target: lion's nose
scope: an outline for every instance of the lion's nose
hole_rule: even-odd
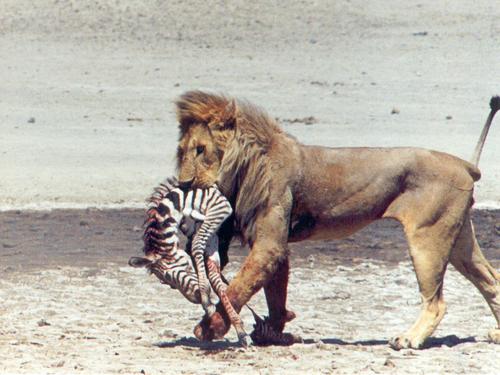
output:
[[[188,189],[192,186],[194,179],[195,178],[192,178],[188,180],[179,180],[178,183],[180,188],[183,189]]]

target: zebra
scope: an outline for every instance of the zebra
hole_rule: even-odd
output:
[[[272,326],[268,317],[263,319],[247,304],[246,306],[251,312],[255,320],[254,329],[250,335],[253,344],[260,346],[276,345],[285,346],[289,346],[295,343],[302,343],[304,342],[301,337],[293,334],[282,332],[277,332]],[[295,314],[287,317],[287,321],[291,321],[295,318]]]
[[[205,189],[197,189],[185,191],[179,188],[175,179],[168,179],[156,188],[149,200],[149,207],[144,225],[145,229],[143,238],[145,258],[131,257],[128,264],[134,267],[146,267],[164,283],[179,291],[190,301],[197,304],[201,303],[205,311],[209,316],[215,312],[215,305],[210,298],[212,286],[229,316],[231,322],[235,328],[241,345],[246,346],[246,334],[243,328],[242,320],[231,304],[226,294],[226,283],[221,279],[217,231],[219,227],[232,213],[231,205],[215,185]],[[194,260],[197,272],[193,272],[193,265],[190,257],[186,252],[179,248],[178,227],[188,236],[192,244],[191,255]],[[205,261],[207,266],[205,270]]]

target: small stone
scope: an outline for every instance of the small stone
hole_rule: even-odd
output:
[[[339,291],[341,292],[336,292],[334,296],[333,295],[333,299],[342,300],[346,300],[351,298],[351,294],[347,293],[349,292]]]
[[[66,361],[62,360],[60,361],[59,361],[51,365],[51,367],[55,368],[59,368],[64,366],[65,362]]]
[[[162,337],[171,338],[175,338],[179,336],[172,330],[168,329],[167,329],[160,333],[161,338]]]
[[[328,86],[328,83],[326,81],[322,81],[314,80],[316,81],[311,81],[310,83],[311,85],[320,86]]]
[[[88,226],[89,224],[87,221],[83,220],[82,219],[79,223],[80,226]]]
[[[384,366],[393,368],[397,366],[395,364],[390,358],[386,358],[385,363],[384,361]]]
[[[309,265],[310,268],[314,268],[314,263],[315,259],[313,255],[309,255],[309,257],[307,258]]]
[[[139,226],[133,226],[132,230],[135,232],[141,232],[142,230],[143,229]]]
[[[36,121],[34,117],[30,117],[27,122],[30,123],[35,123]]]
[[[399,114],[400,112],[400,110],[399,109],[394,107],[391,111],[391,114]]]
[[[447,115],[449,116],[446,116],[446,120],[451,120],[453,117],[451,115]]]
[[[499,222],[495,224],[495,230],[496,234],[500,236],[500,222]]]
[[[46,326],[50,326],[51,324],[46,321],[45,319],[42,319],[38,321],[37,324],[40,327]]]

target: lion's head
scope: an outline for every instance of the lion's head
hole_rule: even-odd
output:
[[[254,221],[259,212],[266,207],[269,195],[269,185],[271,173],[267,155],[274,135],[283,132],[276,122],[260,109],[244,101],[236,101],[225,96],[196,91],[191,91],[182,95],[176,103],[180,134],[177,162],[180,185],[205,188],[214,183],[218,184],[222,192],[230,199],[234,209],[237,227],[245,240],[251,240],[254,236]]]
[[[177,153],[177,165],[179,173],[179,184],[184,185],[190,185],[194,187],[207,188],[217,181],[218,174],[227,144],[234,137],[235,113],[235,103],[228,101],[225,97],[210,95],[196,90],[183,95],[177,103],[177,111],[180,128],[180,138]]]

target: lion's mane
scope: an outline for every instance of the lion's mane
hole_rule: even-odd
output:
[[[255,238],[255,221],[261,212],[267,209],[271,189],[270,184],[272,173],[268,154],[274,134],[284,132],[276,122],[263,110],[246,101],[232,99],[225,96],[197,91],[190,91],[181,96],[176,103],[181,140],[192,124],[205,124],[210,130],[221,158],[221,164],[218,175],[218,184],[221,190],[230,200],[233,205],[237,228],[244,242],[252,242]],[[226,130],[234,128],[234,133]]]

